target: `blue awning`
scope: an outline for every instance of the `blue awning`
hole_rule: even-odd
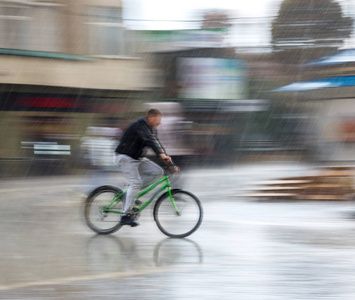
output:
[[[302,91],[306,91],[327,88],[342,87],[346,87],[355,86],[355,76],[344,76],[342,77],[334,77],[317,79],[308,81],[304,81],[292,83],[288,85],[272,90],[272,92],[287,92]]]
[[[324,57],[316,61],[310,62],[303,65],[305,66],[324,66],[337,64],[341,64],[355,62],[355,49],[347,49],[349,50],[344,50],[340,51],[335,54],[327,56]]]

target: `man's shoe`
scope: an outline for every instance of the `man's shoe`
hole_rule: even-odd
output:
[[[135,221],[134,220],[130,214],[126,214],[128,215],[124,215],[121,217],[120,224],[123,225],[128,225],[132,227],[135,227],[139,225],[139,223]]]

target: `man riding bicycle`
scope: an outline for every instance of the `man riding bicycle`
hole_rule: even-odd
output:
[[[145,116],[134,121],[125,131],[118,146],[115,151],[115,163],[118,165],[129,184],[127,191],[126,198],[124,202],[123,215],[120,222],[123,225],[129,225],[133,227],[139,225],[132,217],[132,210],[135,198],[139,192],[141,188],[147,187],[159,178],[163,176],[164,173],[162,168],[150,160],[145,157],[146,153],[146,148],[150,147],[158,157],[162,159],[166,164],[170,166],[170,171],[176,173],[180,170],[174,165],[170,156],[167,156],[163,147],[158,140],[156,128],[161,124],[162,114],[160,110],[152,108],[147,111]]]

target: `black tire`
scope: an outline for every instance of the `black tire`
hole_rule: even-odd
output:
[[[99,234],[109,234],[119,230],[122,226],[120,223],[121,214],[111,213],[106,213],[102,212],[102,207],[109,205],[114,198],[117,194],[122,193],[122,190],[116,187],[110,186],[101,186],[92,191],[85,201],[85,206],[84,211],[85,219],[86,223],[90,229]],[[116,210],[123,211],[123,203],[121,200],[114,209]]]
[[[199,200],[196,196],[189,192],[181,190],[172,190],[176,205],[181,213],[180,215],[177,214],[171,203],[168,193],[163,194],[157,201],[154,208],[154,219],[161,232],[170,237],[175,238],[183,238],[189,236],[198,229],[202,221],[203,215],[203,211],[202,206]]]

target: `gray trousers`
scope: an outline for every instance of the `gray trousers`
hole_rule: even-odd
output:
[[[123,154],[115,155],[115,163],[120,169],[124,176],[129,182],[129,186],[127,190],[126,198],[124,204],[124,213],[127,214],[131,212],[136,197],[140,190],[148,186],[156,181],[163,176],[164,172],[162,168],[150,160],[146,158],[142,158],[138,160],[132,158],[128,156]]]

